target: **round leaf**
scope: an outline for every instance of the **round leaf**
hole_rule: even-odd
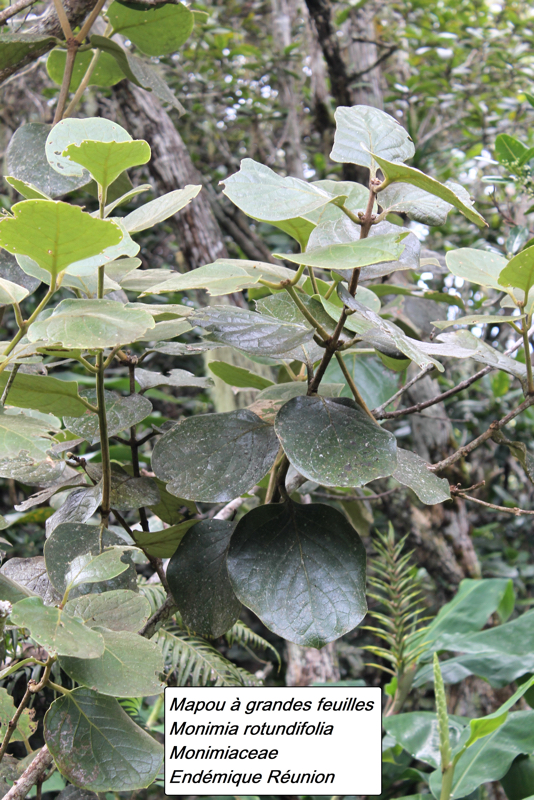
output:
[[[152,412],[152,404],[148,399],[138,394],[122,397],[112,392],[105,391],[106,414],[108,427],[108,435],[111,436],[140,422]],[[92,443],[100,441],[99,430],[99,419],[96,413],[86,410],[83,417],[64,416],[64,423],[68,430]],[[96,390],[83,390],[82,395],[93,404],[96,404]]]
[[[527,300],[529,292],[534,284],[534,247],[529,247],[513,257],[499,274],[498,282],[501,286],[518,288],[523,290],[525,294],[525,300]]]
[[[89,173],[62,153],[72,144],[80,144],[84,141],[91,140],[102,142],[123,142],[132,141],[130,134],[118,124],[99,117],[78,119],[69,118],[62,120],[53,127],[47,138],[45,148],[46,156],[51,167],[64,175],[86,176],[87,183]]]
[[[106,87],[113,86],[124,78],[124,74],[113,57],[109,53],[101,52],[97,63],[91,75],[88,85],[94,85]],[[70,93],[76,91],[85,75],[94,55],[92,50],[77,52],[69,88]],[[50,77],[56,84],[61,85],[64,73],[66,61],[66,50],[57,48],[51,51],[47,60],[47,70]]]
[[[333,508],[322,504],[300,505],[289,502],[255,508],[239,521],[232,539],[228,559],[228,571],[237,597],[260,618],[267,627],[284,638],[299,645],[320,648],[351,630],[361,622],[367,610],[365,598],[365,549],[357,533],[344,516]]]
[[[453,274],[470,282],[484,286],[502,290],[502,286],[499,282],[499,278],[507,263],[504,257],[492,252],[470,248],[462,248],[447,252],[446,257],[447,267]]]
[[[57,201],[37,200],[28,200],[15,204],[12,208],[13,217],[6,217],[0,220],[0,246],[13,254],[20,254],[30,257],[42,268],[54,276],[66,269],[72,263],[100,254],[107,248],[119,244],[123,238],[123,234],[119,226],[113,221],[97,219],[82,211],[81,208]]]
[[[71,616],[80,617],[87,626],[92,628],[98,626],[115,631],[130,631],[135,632],[141,629],[150,616],[150,605],[147,599],[141,595],[129,590],[114,590],[94,595],[83,595],[73,600],[69,600],[65,606],[65,612]]]
[[[150,159],[151,151],[147,142],[143,140],[136,140],[117,142],[113,141],[105,142],[90,140],[85,140],[78,144],[71,144],[63,151],[62,155],[86,168],[98,184],[105,189],[116,180],[121,173],[127,169],[147,163]]]
[[[397,466],[397,449],[395,437],[372,422],[365,412],[351,400],[347,398],[314,397],[295,397],[283,406],[278,413],[275,424],[276,432],[289,459],[295,468],[308,479],[326,486],[359,487],[377,478],[391,475]]]
[[[149,786],[158,774],[163,761],[163,747],[137,725],[121,707],[117,701],[86,688],[79,688],[55,701],[47,712],[45,719],[45,740],[61,773],[71,782],[97,792],[117,791],[128,792]]]
[[[335,113],[336,129],[334,144],[330,157],[334,161],[344,163],[352,163],[371,168],[374,153],[395,162],[404,161],[412,157],[415,152],[414,145],[408,133],[402,125],[388,114],[371,106],[357,105],[352,107],[338,107]]]
[[[87,627],[78,619],[70,617],[57,607],[44,605],[41,597],[31,597],[14,604],[10,620],[15,626],[29,629],[32,638],[50,653],[56,653],[60,655],[68,655],[85,659],[99,658],[104,650],[104,641],[101,635]]]
[[[175,52],[189,37],[193,29],[194,23],[194,14],[189,8],[181,3],[175,5],[169,4],[163,4],[158,7],[145,8],[113,2],[107,12],[107,16],[113,27],[113,32],[122,34],[132,41],[144,54],[151,56],[157,56]]]
[[[264,422],[255,414],[245,409],[226,413],[192,416],[162,436],[155,446],[152,457],[152,467],[157,477],[168,482],[167,490],[177,496],[202,502],[221,502],[228,501],[251,489],[272,467],[278,450],[278,443],[273,428]]]
[[[167,573],[169,587],[178,607],[184,624],[198,635],[216,638],[229,630],[239,617],[241,604],[235,596],[228,574],[226,560],[235,523],[221,520],[208,520],[199,522],[188,531],[169,563]]]

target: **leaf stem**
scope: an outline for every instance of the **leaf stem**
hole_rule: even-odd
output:
[[[81,44],[84,40],[90,31],[96,19],[105,5],[106,0],[99,0],[86,20],[83,25],[76,37],[77,41]]]
[[[80,84],[69,104],[63,114],[63,118],[67,118],[72,115],[82,97],[93,73],[99,59],[101,52],[98,48],[94,52],[92,59]]]
[[[55,292],[57,287],[57,277],[53,275],[49,289],[47,293],[28,320],[24,321],[18,332],[10,343],[6,348],[2,354],[6,356],[10,354],[26,333],[29,327],[43,309],[44,309]],[[5,369],[10,362],[6,361],[0,364],[0,373]]]
[[[15,364],[6,384],[4,390],[0,399],[0,407],[3,407],[6,403],[9,392],[16,377],[16,375],[21,365],[19,364]]]
[[[348,370],[341,353],[336,351],[335,356],[356,402],[375,424],[378,424],[361,395],[353,379]]]
[[[67,39],[68,45],[65,67],[57,105],[53,121],[53,126],[62,120],[67,100],[75,61],[78,48],[78,44],[77,40],[73,38],[71,32],[71,37]],[[58,1],[61,5],[61,0]]]
[[[315,294],[319,294],[319,291],[313,267],[309,266],[308,267],[308,271],[311,283]]]
[[[28,684],[24,695],[13,717],[8,724],[7,729],[0,748],[0,762],[2,761],[10,741],[15,730],[19,719],[31,696],[31,692]]]
[[[299,297],[298,294],[292,286],[286,285],[285,288],[303,315],[326,342],[330,338],[328,333],[315,318],[302,302]]]
[[[522,321],[522,334],[526,368],[527,370],[527,390],[529,395],[534,395],[534,385],[532,365],[529,337],[529,330],[532,320],[532,315],[530,314]]]

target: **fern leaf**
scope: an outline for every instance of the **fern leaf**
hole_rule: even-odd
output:
[[[159,630],[155,639],[163,652],[167,672],[174,672],[178,686],[190,685],[195,686],[244,686],[243,677],[238,669],[211,645],[200,637],[190,635],[175,625],[171,625]]]
[[[225,635],[226,640],[231,647],[234,644],[239,644],[247,648],[265,650],[267,650],[274,654],[280,669],[281,663],[281,659],[277,649],[267,641],[257,634],[239,619]]]

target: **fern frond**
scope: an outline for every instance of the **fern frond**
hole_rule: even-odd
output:
[[[163,586],[159,583],[149,584],[143,579],[139,579],[138,582],[139,591],[149,602],[151,611],[151,615],[157,611],[165,601],[167,595]]]
[[[244,686],[244,680],[238,668],[225,658],[211,645],[202,638],[189,635],[175,624],[170,624],[158,631],[155,640],[162,650],[164,656],[166,673],[174,673],[178,686]]]
[[[273,653],[278,663],[279,670],[281,665],[281,659],[277,649],[267,641],[257,634],[239,619],[226,633],[225,637],[229,645],[239,644],[247,648],[263,650],[268,650]]]
[[[143,702],[143,697],[138,698],[123,698],[119,699],[119,703],[129,716],[139,725],[144,728],[145,726],[145,722],[141,715],[141,710]]]

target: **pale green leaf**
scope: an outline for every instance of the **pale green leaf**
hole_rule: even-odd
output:
[[[63,151],[62,156],[67,158],[87,169],[98,184],[106,190],[118,177],[124,171],[130,168],[144,164],[150,160],[151,150],[147,142],[143,140],[136,140],[117,142],[113,141],[103,142],[91,140],[85,140],[77,144],[71,144]]]
[[[151,227],[167,219],[175,214],[187,205],[198,195],[202,188],[202,185],[187,185],[182,189],[176,190],[161,196],[140,207],[126,216],[123,220],[123,224],[129,233],[136,233]]]
[[[455,275],[476,284],[502,290],[502,286],[499,282],[499,276],[508,263],[504,257],[493,252],[471,248],[462,248],[450,251],[446,255],[447,268]]]
[[[411,138],[405,128],[390,115],[372,106],[357,105],[352,107],[338,107],[335,112],[336,130],[333,149],[330,156],[333,161],[344,163],[352,163],[371,168],[374,153],[395,162],[404,161],[412,157],[416,151]]]

